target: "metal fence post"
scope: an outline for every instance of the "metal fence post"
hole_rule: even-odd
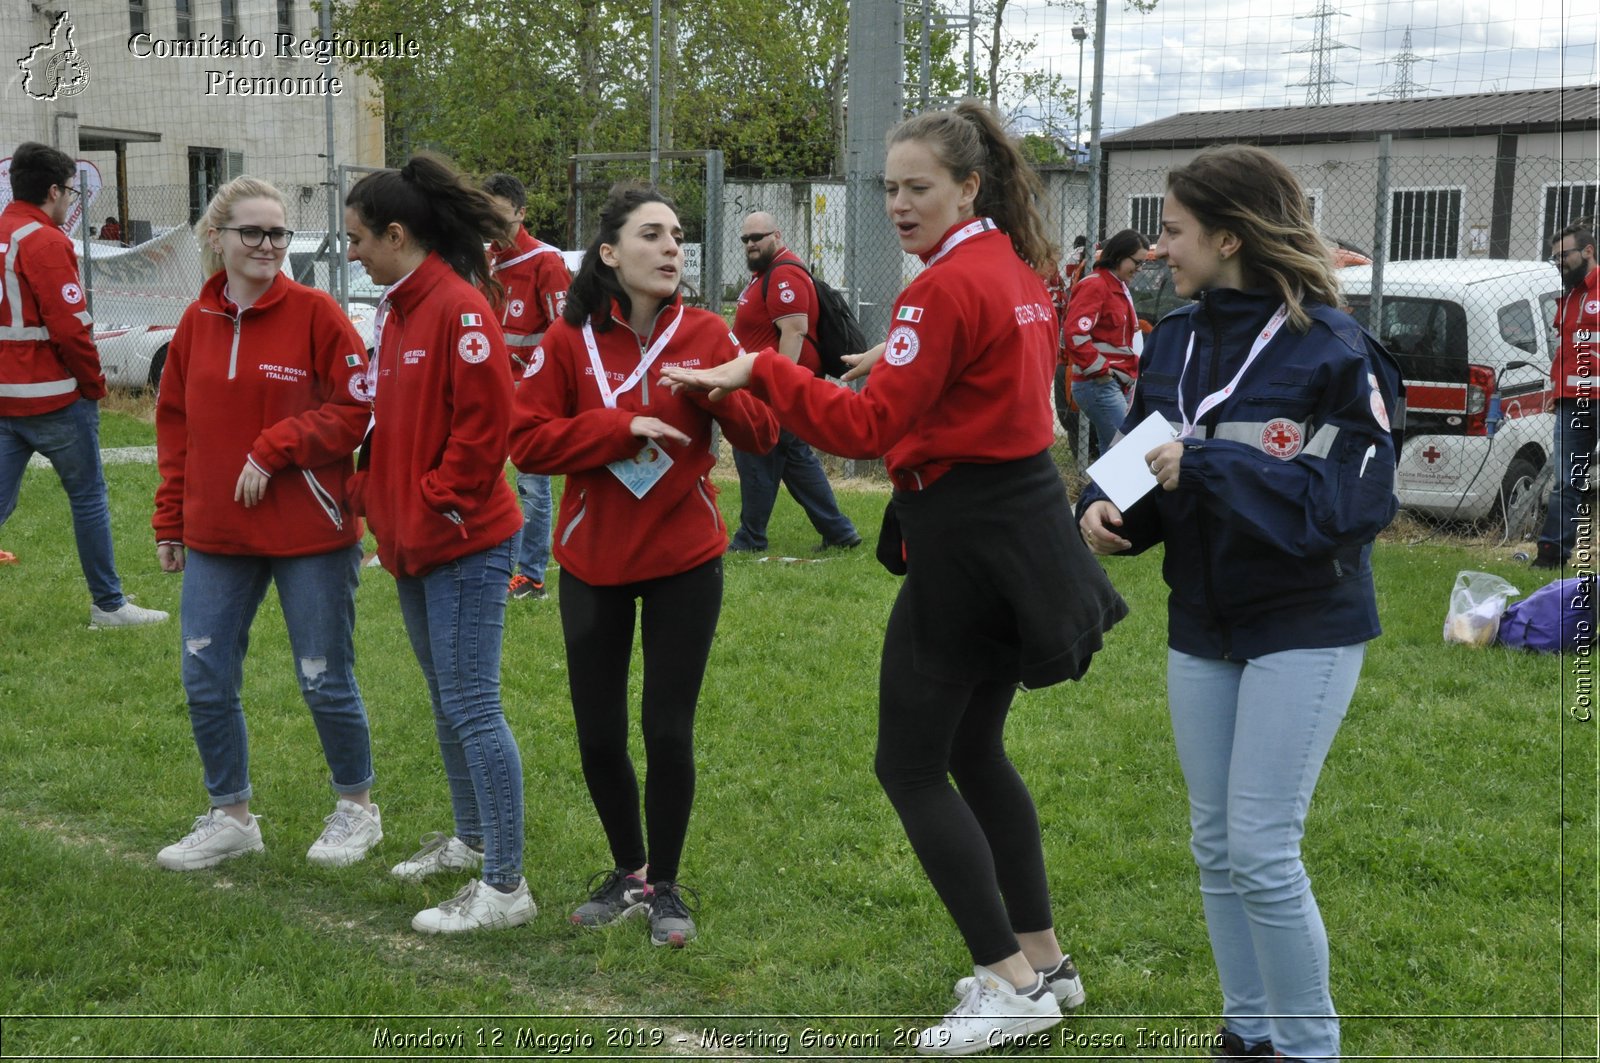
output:
[[[1393,134],[1384,133],[1378,137],[1378,166],[1376,178],[1376,197],[1368,323],[1370,332],[1377,337],[1382,335],[1383,274],[1388,252],[1391,201],[1390,186],[1390,166]]]

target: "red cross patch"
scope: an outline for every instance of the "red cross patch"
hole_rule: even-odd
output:
[[[1267,423],[1261,434],[1261,447],[1266,453],[1284,460],[1291,459],[1301,451],[1303,440],[1303,433],[1298,424],[1283,418],[1277,418]]]
[[[64,301],[70,304],[76,304],[82,302],[84,297],[82,290],[77,283],[70,282],[62,286],[61,294]]]
[[[462,335],[458,341],[458,352],[463,360],[471,364],[477,364],[486,360],[490,353],[490,345],[484,333],[476,331],[470,331]]]
[[[890,365],[901,366],[908,364],[916,357],[921,342],[915,330],[908,326],[901,325],[895,328],[890,332],[886,342],[884,358]]]

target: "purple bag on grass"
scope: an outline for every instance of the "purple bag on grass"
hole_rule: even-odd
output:
[[[1507,646],[1541,652],[1570,652],[1594,642],[1596,622],[1595,580],[1593,574],[1554,581],[1506,609],[1501,618],[1498,641]]]

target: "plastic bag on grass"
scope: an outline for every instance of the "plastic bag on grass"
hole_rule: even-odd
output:
[[[1443,632],[1444,642],[1476,646],[1487,646],[1493,643],[1499,630],[1500,619],[1510,596],[1520,594],[1519,590],[1500,577],[1483,572],[1463,571],[1458,573],[1451,595]]]

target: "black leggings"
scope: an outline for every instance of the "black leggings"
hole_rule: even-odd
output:
[[[889,618],[882,657],[876,772],[930,881],[957,924],[976,965],[989,965],[1019,951],[1016,934],[1050,930],[1053,924],[1036,809],[1026,786],[1006,755],[1003,744],[1004,725],[1016,684],[991,681],[966,684],[936,680],[913,670],[908,598],[902,589]]]
[[[560,608],[581,763],[588,789],[607,836],[615,865],[630,871],[649,863],[649,882],[675,881],[694,796],[693,724],[698,697],[720,611],[723,582],[721,558],[673,576],[617,586],[592,586],[563,569],[560,576]],[[641,721],[648,766],[643,811],[651,840],[647,851],[640,815],[638,779],[628,752],[628,681],[635,623],[635,599],[642,599],[641,620],[644,672]]]

